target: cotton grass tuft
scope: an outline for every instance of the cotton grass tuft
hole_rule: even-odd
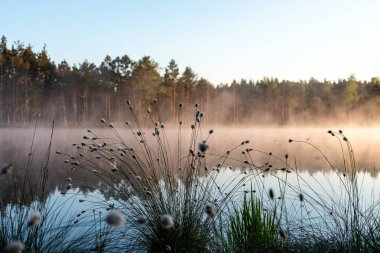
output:
[[[31,215],[27,224],[28,227],[34,227],[39,225],[41,220],[41,216],[40,212],[36,211],[37,212],[32,213],[32,215]]]
[[[120,211],[116,210],[111,210],[113,211],[109,211],[105,218],[105,222],[109,225],[113,227],[118,227],[124,224],[125,222],[125,218],[123,214]]]
[[[212,204],[207,204],[205,210],[206,213],[209,218],[214,218],[216,214],[215,206]]]
[[[202,141],[204,142],[199,143],[198,148],[202,153],[206,152],[209,148],[209,145],[205,142],[207,141]]]
[[[5,252],[10,253],[20,253],[25,252],[25,248],[24,244],[20,241],[14,241],[10,242],[7,246],[6,245]]]
[[[144,225],[148,224],[148,219],[145,215],[141,215],[137,217],[137,222],[142,225]]]
[[[162,215],[160,219],[160,223],[163,228],[168,229],[172,228],[174,225],[174,221],[171,215],[165,214],[166,215]]]

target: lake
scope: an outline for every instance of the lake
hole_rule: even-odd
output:
[[[223,155],[244,140],[251,142],[246,146],[267,153],[271,152],[275,156],[282,158],[287,154],[289,155],[289,163],[293,166],[297,166],[298,171],[303,173],[303,177],[318,177],[321,173],[327,175],[332,172],[328,164],[317,150],[305,143],[289,143],[289,139],[309,142],[319,148],[322,152],[337,169],[342,171],[344,166],[341,148],[337,139],[326,133],[330,129],[316,128],[226,128],[214,127],[214,132],[208,140],[210,154],[207,158],[209,164],[215,163],[215,155]],[[69,154],[78,154],[77,149],[71,144],[83,142],[82,136],[88,134],[86,129],[67,129],[59,128],[54,130],[49,167],[48,189],[52,193],[66,188],[68,177],[72,178],[72,185],[84,192],[92,191],[101,187],[101,181],[91,173],[79,170],[71,171],[69,166],[64,163],[65,158],[56,154],[57,150]],[[378,158],[380,154],[380,129],[374,128],[341,128],[353,146],[358,171],[362,172],[366,181],[374,183],[378,180],[379,164]],[[34,129],[30,128],[18,128],[12,129],[0,128],[0,163],[12,163],[15,171],[26,166]],[[46,152],[50,137],[50,129],[40,128],[36,130],[35,142],[33,148],[33,161],[30,167],[32,171],[31,184],[37,184],[39,179],[36,175],[40,168],[41,162]],[[15,201],[15,197],[8,190],[18,186],[18,182],[7,181],[0,184],[0,198],[5,202]],[[172,156],[177,150],[178,130],[172,130],[165,131],[172,149]],[[182,155],[187,153],[191,132],[182,130]],[[262,165],[268,161],[268,155],[257,152],[252,154],[255,161]],[[119,130],[122,137],[132,145],[136,145],[128,130]],[[107,130],[99,128],[91,130],[98,135],[112,138],[112,134]],[[235,151],[233,158],[240,161],[244,160],[243,155]],[[148,142],[151,130],[146,130]],[[206,138],[208,128],[203,131],[204,138]],[[281,167],[272,159],[273,166]]]
[[[215,184],[218,188],[213,193],[231,196],[232,203],[225,204],[225,208],[240,202],[245,194],[254,193],[267,208],[277,208],[296,221],[290,224],[284,223],[289,231],[303,226],[304,216],[316,223],[326,222],[333,213],[343,213],[353,198],[346,193],[354,191],[353,183],[358,190],[354,194],[360,201],[361,208],[365,210],[378,202],[380,190],[379,167],[380,128],[341,128],[353,149],[355,160],[350,160],[350,154],[347,146],[348,142],[327,133],[328,129],[316,128],[232,128],[214,127],[214,133],[209,136],[208,132],[210,128],[199,129],[196,133],[197,143],[207,139],[208,148],[202,161],[209,171],[199,171],[200,184],[209,176],[215,174]],[[114,129],[95,128],[90,132],[86,129],[54,129],[51,150],[47,154],[51,130],[46,128],[37,128],[32,148],[34,128],[0,128],[0,162],[13,164],[12,174],[0,176],[0,199],[3,212],[15,204],[30,206],[45,202],[53,208],[58,208],[62,211],[58,215],[60,221],[72,219],[75,223],[82,222],[81,217],[86,213],[99,211],[105,213],[119,203],[133,200],[133,195],[120,194],[120,191],[130,191],[123,183],[123,179],[113,182],[103,180],[107,174],[94,173],[93,168],[101,168],[102,164],[116,168],[122,164],[117,161],[96,155],[96,148],[103,148],[99,141],[122,150],[123,146],[116,139]],[[166,129],[161,131],[161,137],[166,136],[164,143],[174,161],[180,156],[179,163],[173,163],[173,168],[183,168],[188,156],[192,133],[190,129],[184,129],[180,132],[176,129]],[[124,140],[129,153],[132,147],[137,153],[143,144],[136,136],[145,136],[145,142],[149,143],[153,154],[163,157],[154,142],[153,129],[146,129],[134,136],[124,126],[116,126],[118,135]],[[90,148],[95,148],[95,152],[86,157],[87,170],[73,164],[84,154],[83,142],[94,142]],[[41,180],[46,180],[45,195],[33,190],[20,193],[20,189],[25,185],[25,167],[28,167],[27,189],[39,189]],[[44,159],[46,162],[47,173],[45,178],[41,177]],[[353,162],[356,166],[355,181],[351,177]],[[246,180],[235,189],[233,184],[242,179]],[[173,175],[181,175],[181,170],[173,169]],[[190,147],[195,154],[198,147]],[[268,195],[269,190],[274,192],[273,196]],[[246,140],[250,142],[241,146]],[[299,201],[301,193],[303,200]],[[331,129],[338,133],[338,129]]]

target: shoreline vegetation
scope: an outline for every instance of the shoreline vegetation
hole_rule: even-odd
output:
[[[86,134],[73,145],[72,153],[51,150],[54,125],[45,157],[41,163],[39,192],[44,196],[46,183],[49,178],[49,161],[51,155],[59,155],[69,171],[83,170],[99,178],[112,191],[120,197],[116,199],[103,199],[93,202],[72,193],[72,178],[68,178],[60,199],[38,202],[28,207],[16,203],[6,208],[5,213],[1,213],[0,234],[0,250],[7,252],[107,252],[287,252],[376,252],[380,250],[379,213],[380,202],[375,193],[370,205],[364,205],[355,157],[350,141],[342,130],[326,132],[338,142],[342,169],[335,167],[319,147],[310,142],[289,138],[288,145],[307,145],[315,150],[335,174],[336,180],[332,182],[306,182],[300,175],[295,158],[288,155],[280,155],[257,149],[247,140],[242,140],[220,154],[214,154],[209,144],[214,135],[214,130],[204,127],[205,114],[198,103],[188,109],[180,102],[176,119],[178,130],[177,145],[182,148],[183,128],[188,126],[183,123],[184,110],[191,111],[192,117],[190,142],[187,149],[178,148],[172,153],[166,133],[166,127],[160,112],[160,100],[154,99],[146,107],[145,113],[139,117],[132,102],[127,101],[128,109],[132,119],[124,123],[134,141],[127,141],[111,121],[101,118],[100,123],[112,134],[112,138],[98,136],[96,130],[88,129]],[[55,200],[84,206],[81,211],[68,217],[67,223],[57,222],[53,219],[64,209],[54,207]],[[11,176],[12,165],[3,165],[0,180]],[[25,183],[20,193],[28,191],[28,160],[25,172]],[[142,122],[150,122],[150,132],[144,132]],[[257,154],[267,156],[266,162],[257,162]],[[268,185],[267,178],[275,179],[276,185]],[[33,141],[29,159],[33,159]],[[232,154],[238,154],[240,158],[232,158]],[[217,157],[216,162],[211,162],[211,157]],[[232,166],[237,166],[239,170],[232,170]]]
[[[99,65],[86,61],[71,65],[66,60],[56,64],[50,57],[45,46],[41,51],[37,51],[31,46],[18,41],[10,45],[3,35],[0,45],[0,126],[33,126],[33,116],[36,112],[43,114],[39,123],[48,126],[51,119],[55,119],[56,125],[73,127],[92,126],[102,117],[114,122],[120,122],[131,117],[126,100],[136,101],[136,108],[148,108],[151,97],[157,97],[161,104],[159,111],[162,119],[168,125],[175,125],[179,115],[178,104],[182,103],[185,109],[181,112],[185,123],[190,123],[192,116],[190,108],[197,100],[205,114],[204,125],[218,124],[227,126],[254,125],[260,126],[307,125],[317,125],[327,121],[330,125],[339,124],[361,126],[376,126],[380,119],[377,109],[380,105],[380,80],[377,76],[367,81],[357,80],[354,75],[336,81],[311,79],[307,80],[279,80],[274,77],[265,77],[260,80],[236,80],[230,83],[213,84],[197,75],[190,67],[180,70],[175,60],[171,60],[166,67],[160,66],[150,56],[145,56],[138,60],[133,60],[127,55],[113,57],[107,55]],[[149,122],[144,121],[144,111],[135,114],[142,124],[148,126]]]

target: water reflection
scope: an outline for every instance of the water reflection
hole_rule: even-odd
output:
[[[327,129],[303,128],[254,128],[250,129],[244,128],[216,128],[214,134],[208,141],[210,148],[207,163],[214,166],[220,155],[224,154],[244,140],[251,140],[249,147],[253,149],[252,155],[255,162],[261,165],[269,162],[276,170],[282,166],[281,162],[276,162],[275,156],[284,160],[285,153],[289,155],[289,162],[307,177],[330,171],[330,168],[319,152],[307,144],[293,143],[288,142],[289,138],[310,142],[319,147],[337,169],[343,170],[342,152],[339,142],[334,138],[327,134]],[[16,129],[0,129],[0,163],[13,163],[13,174],[0,177],[0,203],[18,203],[31,204],[35,199],[43,201],[36,191],[41,180],[40,175],[41,163],[46,153],[50,136],[50,129],[37,129],[31,164],[29,168],[27,185],[30,190],[22,199],[20,189],[24,181],[27,162],[33,135],[33,129],[14,128]],[[98,178],[91,173],[78,169],[71,170],[71,166],[62,162],[66,159],[55,154],[56,149],[68,154],[78,154],[81,150],[76,150],[72,143],[81,143],[82,137],[86,133],[86,129],[55,129],[49,165],[49,174],[46,187],[48,193],[59,192],[65,192],[67,184],[67,178],[70,177],[72,186],[84,193],[89,193],[100,190],[106,198],[116,197],[108,187],[100,182]],[[380,144],[380,129],[350,128],[343,130],[350,140],[353,146],[356,158],[358,171],[366,171],[365,181],[372,177],[377,178],[378,173],[377,164],[378,148]],[[177,144],[178,131],[168,129],[166,134],[172,148],[172,154],[177,154]],[[190,131],[183,131],[181,152],[183,156],[187,154],[190,135]],[[125,136],[125,140],[131,147],[138,144],[131,136],[129,131],[123,129],[119,130],[120,136]],[[231,160],[230,164],[233,168],[246,158],[239,152],[232,153],[232,158],[239,161],[235,163]],[[104,129],[94,129],[93,131],[99,136],[106,138],[114,138],[113,134]],[[151,138],[152,129],[147,129],[145,133],[148,139]],[[204,129],[204,137],[209,129]],[[264,151],[265,153],[258,152],[254,150]],[[268,153],[274,154],[270,157]],[[109,139],[110,144],[113,139]]]

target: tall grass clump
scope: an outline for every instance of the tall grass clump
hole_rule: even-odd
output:
[[[0,183],[7,181],[14,182],[8,190],[8,195],[14,191],[17,198],[14,203],[6,203],[0,202],[0,252],[36,252],[83,252],[90,246],[84,243],[87,237],[84,231],[74,225],[74,218],[68,214],[71,206],[75,200],[75,196],[65,199],[59,196],[48,196],[47,188],[47,184],[49,173],[49,167],[50,153],[52,142],[54,123],[52,128],[50,141],[46,152],[41,162],[41,166],[39,172],[39,185],[33,186],[29,179],[32,173],[31,168],[33,162],[35,146],[34,143],[38,117],[37,116],[32,142],[25,169],[17,168],[13,168],[9,164],[3,166],[2,173],[0,177]]]
[[[188,127],[184,127],[182,116],[182,103],[179,107],[177,138],[169,139],[166,128],[157,109],[158,101],[154,99],[145,113],[149,127],[140,123],[141,111],[136,111],[131,102],[127,102],[130,112],[130,121],[125,122],[125,130],[121,130],[112,123],[100,118],[100,122],[110,133],[100,135],[89,128],[80,143],[75,143],[76,151],[72,154],[58,153],[66,157],[65,163],[69,164],[73,172],[76,167],[97,176],[114,198],[109,201],[102,200],[93,204],[105,226],[100,226],[101,230],[107,228],[109,232],[96,236],[99,240],[97,249],[110,249],[112,243],[124,250],[158,252],[279,252],[355,252],[370,251],[375,252],[379,250],[379,200],[374,200],[372,205],[363,205],[360,181],[352,146],[342,131],[328,131],[340,143],[341,161],[335,166],[323,151],[308,141],[288,140],[291,145],[303,144],[310,145],[323,158],[333,177],[326,177],[324,182],[312,176],[306,180],[297,165],[297,160],[286,154],[282,156],[248,147],[249,141],[245,140],[220,155],[212,153],[211,137],[214,130],[203,129],[203,115],[198,104],[194,106],[193,118]],[[247,183],[251,184],[251,191],[245,188]],[[256,157],[264,157],[264,162]]]
[[[182,104],[179,104],[178,129],[178,139],[169,141],[164,124],[156,108],[158,101],[154,100],[145,114],[151,124],[151,128],[145,128],[141,125],[134,108],[131,103],[127,101],[131,114],[131,122],[125,122],[127,132],[126,136],[116,128],[114,124],[103,119],[99,121],[111,132],[111,136],[99,136],[90,129],[83,138],[83,142],[75,144],[77,151],[76,155],[62,154],[68,156],[72,166],[82,168],[99,177],[102,182],[107,184],[117,199],[112,205],[106,205],[107,212],[114,210],[124,214],[125,225],[118,229],[124,229],[126,240],[119,239],[121,243],[125,243],[126,249],[154,252],[213,252],[221,248],[222,244],[218,230],[220,218],[231,207],[230,199],[234,198],[243,183],[256,175],[254,171],[238,171],[227,180],[222,181],[218,179],[222,171],[228,168],[231,152],[249,143],[249,141],[243,141],[234,148],[222,155],[217,156],[210,153],[209,139],[214,130],[203,130],[202,125],[203,114],[198,104],[195,104],[193,121],[188,129],[183,129],[182,110]],[[185,141],[188,142],[188,149],[184,151],[182,147]],[[189,132],[190,138],[182,137]],[[241,166],[250,166],[241,162]]]
[[[228,222],[225,228],[222,228],[222,238],[224,238],[223,245],[226,252],[235,252],[239,253],[252,252],[277,252],[280,247],[279,241],[280,223],[276,216],[276,210],[264,208],[261,202],[251,191],[249,194],[244,194],[243,200],[242,204],[235,207],[234,211],[231,215],[230,213]],[[282,237],[286,237],[284,233]]]
[[[305,181],[299,172],[295,161],[294,166],[289,165],[289,169],[295,172],[296,179],[295,183],[287,185],[288,202],[293,203],[284,209],[283,218],[290,232],[287,246],[300,252],[378,252],[380,248],[379,240],[380,236],[379,227],[380,202],[378,198],[372,198],[370,202],[365,200],[363,189],[369,186],[364,184],[363,175],[359,176],[357,165],[351,143],[341,130],[335,132],[330,130],[327,133],[337,140],[341,153],[341,157],[334,157],[339,160],[335,164],[320,148],[309,142],[290,139],[288,143],[299,143],[311,146],[323,159],[331,172],[331,176],[326,178],[322,181],[311,176],[311,181]],[[293,201],[289,201],[292,195],[296,197],[298,193],[298,198],[293,197]]]

